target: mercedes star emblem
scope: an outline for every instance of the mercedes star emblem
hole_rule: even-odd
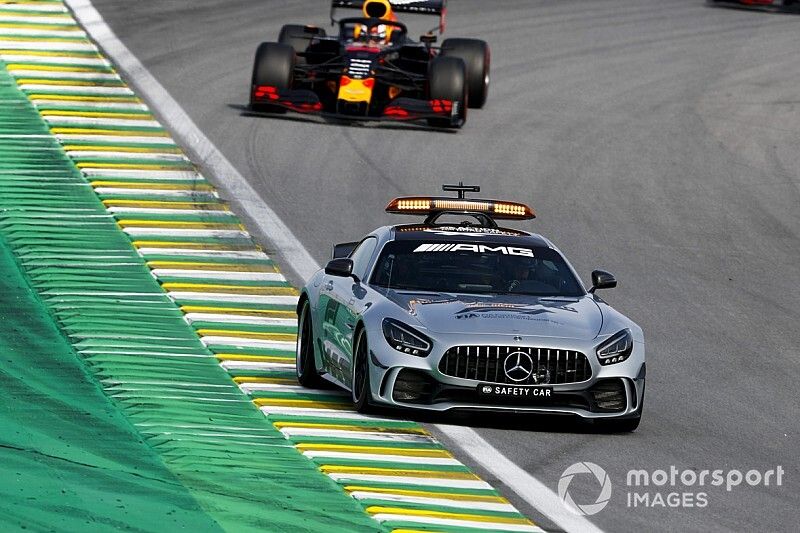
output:
[[[521,351],[511,353],[507,356],[504,362],[504,372],[507,378],[514,382],[522,382],[528,380],[534,371],[532,358],[526,353]]]

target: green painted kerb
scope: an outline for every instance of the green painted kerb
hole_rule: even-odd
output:
[[[185,321],[87,182],[51,135],[41,118],[0,62],[0,234],[4,243],[0,253],[2,280],[0,339],[0,530],[18,529],[188,531],[376,531],[382,528],[276,431],[233,382]]]

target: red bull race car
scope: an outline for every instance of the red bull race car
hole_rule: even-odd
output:
[[[759,8],[763,10],[800,13],[800,0],[708,0],[708,5],[719,6],[724,6],[744,8]]]
[[[449,38],[436,47],[438,37],[445,29],[446,0],[332,0],[330,23],[338,25],[338,36],[328,36],[324,29],[315,26],[287,25],[282,28],[277,42],[265,42],[258,47],[253,68],[249,108],[254,112],[283,113],[288,111],[352,120],[420,121],[434,127],[459,128],[465,124],[468,108],[482,108],[487,100],[490,81],[490,50],[487,43],[478,39]],[[408,27],[396,16],[403,13],[438,16],[438,25],[416,40],[410,38]],[[339,9],[360,10],[362,16],[336,19]]]

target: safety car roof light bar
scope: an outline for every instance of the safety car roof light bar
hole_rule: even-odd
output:
[[[458,192],[457,198],[443,197],[420,196],[395,198],[386,207],[386,213],[397,214],[420,215],[426,216],[426,224],[432,224],[442,215],[447,214],[470,215],[477,219],[483,226],[496,227],[495,220],[528,220],[536,217],[534,211],[527,205],[515,202],[481,199],[466,199],[466,192],[480,192],[480,186],[469,186],[459,183],[459,185],[444,185],[443,190],[449,192]]]

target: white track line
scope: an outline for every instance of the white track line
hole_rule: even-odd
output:
[[[487,490],[491,490],[492,486],[484,481],[476,479],[457,479],[437,478],[410,476],[398,476],[374,474],[340,473],[329,473],[327,475],[337,482],[369,481],[409,485],[474,489]],[[408,520],[407,516],[404,520]]]
[[[442,457],[429,457],[398,455],[329,451],[308,450],[302,454],[310,458],[347,459],[358,461],[389,462],[417,465],[462,465],[457,459]]]
[[[308,279],[321,268],[310,254],[276,213],[264,203],[257,192],[195,124],[178,103],[116,36],[89,0],[65,0],[85,29],[133,84],[139,94],[150,102],[155,112],[165,120],[185,146],[193,147],[199,160],[194,161],[208,170],[232,197],[240,198],[240,204],[276,250],[280,250],[289,267],[304,279]],[[566,531],[600,533],[600,529],[584,517],[573,514],[550,488],[526,472],[493,447],[471,428],[436,425],[438,429],[455,443],[463,454],[480,464],[528,503]],[[283,428],[284,434],[297,436],[315,434],[314,429]],[[330,430],[322,430],[321,435],[330,434]]]
[[[286,281],[282,274],[273,272],[221,271],[205,270],[197,269],[193,270],[183,269],[163,269],[157,268],[152,270],[153,274],[158,277],[173,277],[222,280],[266,281],[279,282]],[[224,315],[219,317],[219,321],[226,321]]]
[[[410,503],[441,506],[462,509],[466,508],[478,510],[483,510],[514,513],[516,510],[511,504],[495,502],[487,502],[471,500],[454,500],[445,498],[414,496],[407,496],[402,494],[362,491],[354,491],[349,494],[354,498],[360,500],[381,500],[391,502]]]

